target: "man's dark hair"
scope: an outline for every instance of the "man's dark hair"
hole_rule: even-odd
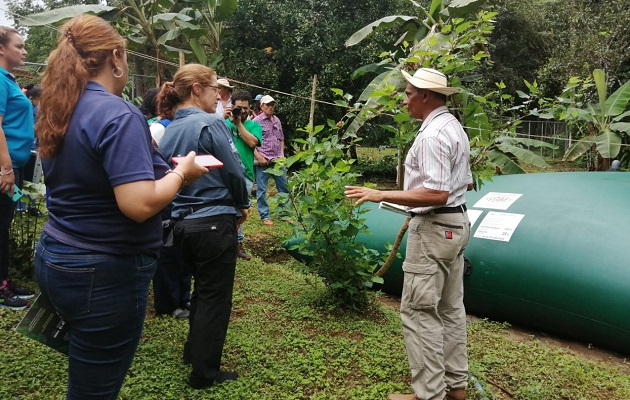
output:
[[[441,93],[436,92],[429,89],[426,89],[418,88],[414,86],[414,87],[418,93],[422,91],[425,91],[429,93],[429,95],[436,99],[440,100],[445,103],[447,102],[447,96]]]
[[[41,88],[37,86],[34,86],[27,90],[25,94],[27,98],[32,99],[39,99],[41,96],[42,92],[42,88]]]
[[[445,103],[447,102],[447,98],[448,96],[444,94],[432,91],[431,90],[432,95],[436,98],[440,100]]]
[[[252,99],[251,94],[247,91],[239,91],[232,95],[232,96],[231,100],[233,105],[237,101],[247,101],[250,106],[252,103]]]
[[[161,88],[154,88],[149,90],[144,94],[142,103],[139,107],[140,110],[147,119],[157,116],[157,109],[156,98]]]

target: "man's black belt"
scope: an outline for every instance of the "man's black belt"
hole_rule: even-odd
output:
[[[463,213],[467,211],[466,203],[461,205],[452,207],[442,207],[434,209],[431,210],[423,214],[438,214],[459,213]],[[421,215],[421,214],[410,212],[411,216],[414,217],[417,215]]]

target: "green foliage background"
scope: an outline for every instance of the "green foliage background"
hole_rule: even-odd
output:
[[[368,0],[357,2],[330,0],[316,2],[293,0],[240,0],[238,12],[229,20],[231,34],[224,39],[224,63],[219,72],[240,80],[302,97],[292,97],[271,93],[278,102],[278,112],[289,138],[305,136],[297,131],[308,124],[313,74],[318,76],[316,96],[318,100],[332,102],[336,99],[330,88],[340,88],[349,93],[360,93],[372,78],[366,77],[354,80],[350,77],[357,67],[373,62],[373,57],[381,51],[377,41],[361,46],[346,48],[343,42],[355,31],[383,15],[411,10],[409,2],[402,0],[388,1]],[[327,119],[338,120],[347,111],[340,107],[318,104],[314,126],[325,124]],[[391,41],[394,37],[391,32],[376,39]],[[253,88],[251,93],[256,94],[263,91]]]

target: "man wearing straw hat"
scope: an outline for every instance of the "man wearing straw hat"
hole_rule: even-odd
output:
[[[217,107],[215,113],[223,118],[229,118],[229,116],[226,112],[226,109],[232,105],[231,99],[234,86],[231,85],[228,79],[224,78],[217,79],[218,91],[221,100],[217,103]]]
[[[411,216],[409,226],[405,260],[403,264],[404,280],[400,311],[404,336],[411,372],[411,384],[414,394],[389,394],[388,400],[465,400],[468,374],[466,343],[466,317],[463,301],[463,252],[469,238],[470,226],[465,203],[465,192],[473,188],[469,160],[470,149],[468,138],[461,125],[445,106],[448,96],[457,92],[457,88],[447,87],[447,77],[435,69],[421,68],[412,76],[403,70],[402,73],[407,82],[405,104],[410,116],[423,121],[405,161],[405,183],[403,191],[383,191],[361,187],[347,186],[345,193],[348,198],[357,198],[357,203],[386,201],[406,206]]]

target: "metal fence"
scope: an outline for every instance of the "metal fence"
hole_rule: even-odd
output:
[[[535,152],[544,157],[555,159],[560,159],[571,145],[572,140],[571,133],[566,124],[566,123],[554,121],[522,121],[517,130],[517,137],[539,140],[558,146],[558,149],[553,149],[530,147],[527,149]]]

